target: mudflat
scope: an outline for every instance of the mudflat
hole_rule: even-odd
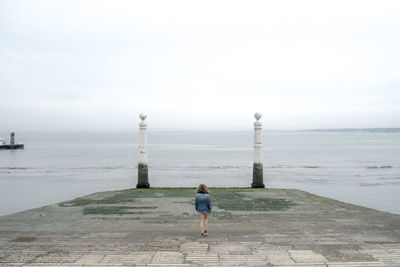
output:
[[[95,193],[80,198],[0,217],[0,266],[41,266],[45,265],[60,266],[122,266],[230,266],[235,265],[252,266],[400,266],[400,216],[333,200],[299,190],[234,188],[211,188],[213,211],[209,218],[208,237],[200,238],[199,218],[194,208],[195,188],[155,188],[151,189],[132,189]]]

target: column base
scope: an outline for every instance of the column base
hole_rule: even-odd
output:
[[[265,186],[263,183],[263,164],[261,163],[254,163],[253,166],[253,181],[251,185],[252,188],[265,188]]]
[[[148,166],[145,164],[139,163],[138,166],[138,182],[136,186],[136,188],[150,188],[150,185],[148,181]]]

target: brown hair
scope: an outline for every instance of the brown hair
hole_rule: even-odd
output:
[[[210,194],[210,190],[208,188],[205,184],[200,184],[197,189],[197,193]]]

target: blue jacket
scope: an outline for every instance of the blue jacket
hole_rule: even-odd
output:
[[[207,213],[211,212],[212,208],[211,199],[209,194],[197,193],[195,200],[195,207],[197,212],[207,212]]]

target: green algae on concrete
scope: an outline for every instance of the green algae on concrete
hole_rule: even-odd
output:
[[[211,195],[214,206],[224,210],[237,211],[253,211],[286,210],[295,205],[295,203],[289,200],[283,198],[259,197],[252,197],[246,193],[256,192],[260,189],[230,188],[211,188]],[[194,198],[195,194],[195,188],[155,188],[153,189],[130,189],[115,191],[111,194],[103,197],[94,199],[89,196],[75,199],[71,201],[59,203],[63,207],[80,206],[84,206],[96,204],[120,204],[133,203],[140,198]],[[112,212],[118,214],[126,213],[128,208],[124,206],[114,206],[111,212],[110,207],[97,207],[97,209],[86,209],[85,214],[93,214],[94,211],[100,213],[103,209],[105,213]],[[193,199],[188,202],[194,204]]]
[[[228,188],[217,188],[212,191],[213,195],[212,199],[215,202],[214,205],[221,209],[225,210],[236,211],[257,211],[280,210],[286,210],[295,205],[295,203],[290,200],[280,198],[262,197],[264,198],[255,197],[251,197],[251,195],[245,193],[259,192],[259,189],[250,189]]]
[[[190,197],[194,196],[194,189],[182,188],[152,188],[148,189],[129,189],[121,190],[110,192],[104,192],[107,193],[103,196],[100,192],[100,195],[93,198],[93,195],[89,195],[84,197],[77,198],[73,200],[69,201],[61,202],[59,205],[63,207],[80,206],[85,206],[93,204],[110,204],[125,203],[134,202],[138,198],[150,198],[173,197]]]
[[[148,213],[150,212],[142,211],[130,211],[133,210],[143,209],[146,210],[150,209],[154,209],[158,208],[153,206],[149,207],[145,207],[119,206],[88,206],[90,207],[85,207],[83,210],[83,214],[116,214],[120,215],[127,214],[139,214],[137,215],[144,214]]]

